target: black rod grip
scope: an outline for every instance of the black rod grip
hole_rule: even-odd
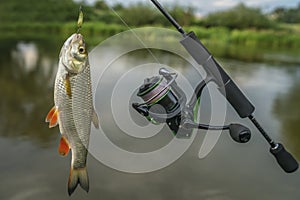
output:
[[[241,118],[245,118],[248,117],[254,112],[255,108],[252,104],[239,88],[231,79],[230,81],[228,81],[224,87],[219,88],[219,90],[221,93],[228,101],[237,112]]]
[[[223,69],[212,57],[212,59],[220,73],[224,81],[224,77],[228,77],[227,82],[223,82],[223,84],[219,84],[219,88],[218,89],[220,92],[237,112],[241,118],[245,118],[248,117],[254,113],[255,108],[253,105],[238,86],[236,84]]]
[[[287,151],[286,150],[282,144],[278,143],[275,148],[270,148],[270,152],[273,154],[276,159],[278,163],[285,172],[290,173],[295,172],[298,168],[298,163],[292,155]]]
[[[214,82],[219,86],[219,91],[222,93],[237,112],[241,118],[245,118],[250,116],[254,111],[255,108],[252,104],[239,88],[224,70],[221,66],[213,57],[210,53],[197,37],[194,32],[189,32],[180,42],[184,47],[195,60],[198,64],[202,65],[206,72],[207,72],[207,76],[212,77]]]

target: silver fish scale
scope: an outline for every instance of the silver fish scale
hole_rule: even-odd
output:
[[[64,66],[60,63],[56,79],[55,86],[55,105],[58,106],[59,112],[59,127],[62,135],[66,137],[70,145],[72,152],[72,165],[74,169],[78,168],[82,168],[86,166],[87,149],[89,141],[90,129],[92,117],[93,108],[92,101],[91,84],[90,75],[90,67],[87,61],[84,71],[78,74],[74,75],[69,78],[71,89],[71,97],[69,97],[66,91],[65,82],[64,77],[67,72]]]
[[[90,67],[87,61],[87,65],[84,70],[84,71],[76,76],[74,76],[74,86],[72,89],[73,101],[72,105],[73,115],[75,126],[78,134],[83,144],[87,147],[89,142],[89,138],[92,118],[93,110],[92,95],[91,88]],[[72,79],[71,82],[73,81]]]

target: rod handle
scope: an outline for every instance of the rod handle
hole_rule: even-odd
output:
[[[281,143],[277,143],[275,148],[270,147],[270,152],[273,154],[276,159],[278,163],[284,171],[288,173],[292,173],[295,172],[298,168],[298,163],[294,157],[287,151]]]

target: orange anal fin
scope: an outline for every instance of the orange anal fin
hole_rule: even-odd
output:
[[[63,135],[60,140],[59,147],[58,146],[58,151],[61,156],[67,156],[69,152],[70,148],[68,143],[65,137]]]
[[[49,124],[49,128],[55,127],[58,123],[58,109],[56,109],[51,118]]]
[[[48,113],[46,117],[45,122],[50,122],[51,119],[53,115],[57,108],[55,107],[57,106],[53,106]]]

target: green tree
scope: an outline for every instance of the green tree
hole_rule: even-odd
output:
[[[261,10],[256,8],[250,8],[246,6],[242,3],[239,4],[230,10],[218,12],[210,14],[206,17],[203,23],[204,25],[208,27],[215,26],[223,26],[227,27],[231,29],[239,29],[254,28],[261,29],[268,28],[272,27],[272,23],[266,16],[262,14]]]
[[[170,9],[169,8],[170,13],[179,23],[180,24],[184,26],[188,26],[192,24],[195,20],[195,9],[192,7],[184,7],[177,5],[175,5],[175,6]]]
[[[131,5],[123,9],[120,13],[121,16],[128,25],[133,26],[138,26],[155,24],[157,22],[158,16],[163,17],[158,14],[153,8],[141,3],[139,3],[137,4]]]
[[[117,3],[111,7],[116,11],[119,11],[124,9],[124,8],[123,4],[119,3]]]
[[[78,14],[79,5],[71,0],[44,0],[40,1],[34,0],[21,0],[23,1],[15,0],[11,0],[7,1],[0,1],[0,19],[2,23],[9,22],[50,22],[57,21],[55,22],[69,21],[75,21]]]
[[[300,3],[299,3],[297,8],[289,8],[289,9],[281,7],[275,9],[271,14],[275,19],[275,20],[279,22],[290,23],[300,23]]]
[[[109,10],[109,7],[105,1],[102,0],[98,0],[95,2],[93,7],[98,10],[103,10],[101,11]]]

